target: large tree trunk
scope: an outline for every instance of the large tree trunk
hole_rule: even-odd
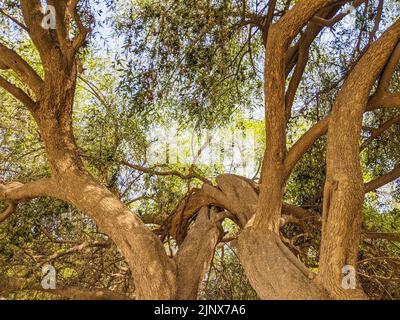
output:
[[[160,240],[149,230],[145,227],[141,220],[137,217],[111,192],[99,184],[85,172],[77,173],[68,173],[60,177],[59,186],[63,200],[71,204],[92,218],[99,227],[103,231],[112,239],[125,258],[131,269],[135,283],[136,295],[137,299],[174,299],[176,291],[176,267],[174,261],[167,256]]]
[[[342,287],[342,281],[343,277],[342,270],[344,266],[351,266],[356,269],[358,258],[362,220],[362,210],[365,192],[360,163],[359,152],[359,139],[361,132],[363,113],[367,106],[370,91],[372,87],[394,50],[400,38],[400,22],[393,26],[375,43],[369,49],[349,75],[334,105],[328,133],[327,168],[327,177],[325,186],[324,197],[322,238],[320,254],[320,265],[318,280],[329,292],[333,298],[366,298],[359,286],[354,290],[349,290]]]
[[[62,58],[54,59],[53,66],[45,73],[51,75],[46,79],[43,91],[43,98],[33,115],[39,127],[41,135],[45,145],[54,183],[56,197],[69,203],[92,218],[100,228],[112,239],[126,259],[132,272],[137,293],[136,297],[140,299],[174,299],[176,292],[176,267],[174,261],[167,256],[160,240],[112,193],[100,184],[86,171],[80,157],[73,133],[72,117],[77,71],[75,62],[71,63]],[[57,57],[56,52],[52,56]]]
[[[286,53],[291,42],[304,26],[320,9],[332,2],[319,0],[310,2],[303,1],[294,6],[280,21],[270,27],[269,34],[266,44],[266,57],[265,62],[264,85],[266,120],[266,147],[261,178],[260,194],[254,219],[241,234],[239,240],[239,258],[253,287],[263,299],[303,299],[307,298],[316,299],[321,299],[325,297],[324,293],[310,282],[308,272],[305,267],[300,264],[297,259],[281,242],[279,235],[284,190],[286,182],[285,161],[287,151],[286,146],[286,133],[288,117],[285,94],[286,88]]]
[[[236,179],[237,186],[230,175],[218,179],[219,189],[206,185],[203,190],[210,199],[208,203],[202,199],[200,207],[192,206],[192,213],[200,212],[194,225],[186,237],[179,238],[180,249],[175,259],[168,258],[162,243],[116,196],[95,180],[86,170],[80,156],[73,133],[72,116],[76,81],[79,70],[75,54],[85,39],[86,29],[79,25],[79,35],[72,42],[67,39],[69,29],[65,22],[65,5],[59,1],[51,1],[57,8],[57,30],[49,32],[40,27],[42,17],[40,0],[21,0],[22,12],[31,38],[38,50],[43,64],[45,79],[41,79],[31,67],[13,51],[0,46],[6,68],[12,68],[34,93],[35,99],[6,81],[0,83],[25,104],[35,118],[45,145],[52,174],[52,178],[25,185],[18,184],[0,185],[0,200],[10,201],[4,217],[16,210],[16,202],[42,196],[50,196],[66,201],[92,218],[102,230],[110,236],[127,260],[134,278],[137,299],[195,299],[202,279],[221,235],[219,214],[203,206],[217,204],[235,215],[235,221],[244,229],[239,237],[238,252],[240,260],[253,287],[262,299],[301,299],[356,298],[364,297],[362,290],[346,291],[341,286],[343,265],[356,266],[361,227],[364,190],[359,159],[359,140],[363,112],[366,108],[371,88],[400,38],[400,22],[396,23],[378,42],[371,46],[350,74],[335,104],[332,116],[317,128],[319,133],[308,135],[303,143],[310,146],[318,134],[324,132],[329,121],[328,154],[328,170],[325,188],[320,269],[316,281],[311,281],[314,277],[283,244],[279,237],[283,197],[286,181],[300,155],[286,156],[286,126],[297,88],[306,64],[305,51],[320,28],[313,25],[310,34],[304,36],[297,57],[299,61],[286,95],[286,78],[296,59],[294,52],[288,53],[290,44],[308,22],[319,12],[329,17],[341,7],[328,6],[339,2],[332,0],[299,1],[274,25],[265,33],[266,47],[265,73],[266,149],[258,197],[255,189],[242,179]],[[378,94],[389,104],[395,103],[379,91]],[[364,1],[356,1],[354,5],[359,5]],[[378,103],[372,98],[372,105]]]
[[[215,247],[220,237],[218,226],[221,222],[217,218],[217,214],[207,215],[201,214],[197,219],[193,228],[181,246],[176,259],[172,259],[167,256],[163,245],[158,237],[144,226],[142,221],[127,208],[116,196],[103,186],[98,183],[84,168],[77,151],[71,129],[64,130],[56,125],[61,121],[54,121],[52,117],[40,121],[40,127],[42,132],[52,169],[57,191],[57,198],[64,200],[91,217],[103,232],[110,236],[125,258],[132,272],[136,291],[135,295],[137,299],[196,299],[201,281],[211,261]]]
[[[246,272],[247,277],[260,298],[268,300],[284,299],[295,300],[314,300],[327,299],[328,295],[319,287],[311,281],[313,275],[308,270],[281,241],[279,237],[274,232],[255,229],[250,227],[241,232],[238,243],[238,253],[240,261]]]
[[[73,133],[73,108],[77,77],[79,73],[79,62],[76,58],[76,51],[84,38],[84,32],[72,43],[65,38],[67,26],[63,25],[62,14],[64,9],[61,3],[55,2],[61,15],[57,27],[57,42],[41,27],[40,1],[34,0],[22,1],[24,19],[29,27],[31,37],[38,49],[42,60],[45,77],[43,81],[33,70],[29,69],[29,79],[36,94],[37,102],[27,97],[27,106],[38,125],[41,137],[44,143],[51,171],[51,179],[25,185],[19,184],[4,186],[0,184],[0,199],[8,202],[9,208],[0,219],[8,218],[11,213],[15,211],[17,202],[43,196],[48,196],[64,200],[92,218],[102,231],[109,235],[126,259],[133,273],[137,299],[155,299],[196,298],[199,285],[206,269],[210,262],[216,245],[219,239],[218,225],[222,222],[211,217],[205,219],[201,216],[183,245],[177,259],[173,259],[168,256],[160,239],[111,192],[95,180],[84,167]],[[15,58],[16,54],[11,54],[10,62]],[[181,283],[177,286],[177,276]],[[41,187],[35,191],[35,186]],[[195,275],[190,274],[195,270]]]
[[[215,248],[223,234],[220,222],[223,218],[223,214],[204,206],[200,211],[194,225],[188,234],[185,240],[181,246],[178,253],[175,258],[177,265],[177,292],[176,299],[181,300],[196,300],[201,283],[205,274],[208,270],[214,255]]]

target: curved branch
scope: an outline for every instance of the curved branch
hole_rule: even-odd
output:
[[[327,168],[323,206],[323,217],[318,280],[328,291],[331,296],[337,298],[363,298],[364,294],[360,287],[350,293],[345,291],[341,285],[342,277],[341,270],[344,265],[356,265],[358,258],[359,247],[362,225],[362,209],[365,195],[359,155],[359,137],[361,133],[363,116],[369,101],[369,95],[374,84],[392,55],[400,39],[400,19],[382,34],[379,40],[373,43],[350,72],[335,101],[329,126],[327,150]]]
[[[377,92],[382,93],[387,92],[390,86],[391,80],[400,60],[400,43],[399,43],[393,53],[384,70],[378,87]]]
[[[286,178],[289,176],[298,162],[302,157],[314,144],[318,139],[327,133],[331,117],[331,115],[329,115],[321,120],[307,131],[293,146],[288,153],[286,157],[284,162],[285,166]],[[369,99],[368,106],[365,112],[373,111],[382,108],[396,108],[400,107],[400,94],[386,93],[384,94],[374,95]]]
[[[103,289],[97,288],[93,289],[79,288],[75,288],[73,287],[69,288],[61,287],[54,290],[45,290],[39,285],[35,283],[28,279],[22,278],[15,278],[5,277],[0,274],[0,294],[7,295],[13,292],[24,291],[37,291],[66,298],[73,300],[130,300],[130,297],[124,294],[120,293],[107,289]]]
[[[383,93],[377,93],[372,96],[370,100],[369,104],[367,108],[367,111],[372,111],[379,108],[395,108],[400,107],[400,94],[398,93],[394,93],[387,92]]]
[[[316,24],[320,26],[331,27],[342,20],[348,15],[352,12],[348,10],[337,15],[330,19],[325,19],[316,15],[311,21]],[[352,6],[356,8],[366,2],[366,0],[358,0],[354,2]]]
[[[370,143],[380,136],[386,131],[394,125],[398,123],[400,123],[400,116],[399,116],[391,119],[386,122],[380,127],[376,129],[373,130],[371,136],[364,142],[362,144],[360,148],[361,151],[365,149]]]
[[[18,76],[20,80],[28,86],[34,92],[37,97],[40,96],[41,89],[43,84],[43,81],[33,68],[18,54],[14,51],[5,46],[4,44],[0,43],[0,61],[2,65],[3,69],[8,68],[14,71]]]
[[[141,172],[158,176],[175,176],[181,178],[182,180],[186,180],[197,179],[207,184],[211,185],[213,183],[207,179],[199,174],[195,172],[193,166],[190,169],[190,170],[189,174],[184,174],[180,172],[175,170],[169,171],[159,171],[155,170],[152,168],[147,168],[140,165],[133,164],[123,160],[124,161],[120,161],[120,164],[130,168]]]
[[[21,89],[11,83],[1,76],[0,77],[0,86],[12,95],[24,105],[28,109],[33,111],[36,107],[36,105],[34,101]]]
[[[286,95],[286,108],[289,119],[291,115],[291,111],[299,84],[300,85],[305,68],[309,60],[309,51],[311,45],[320,32],[324,29],[323,26],[314,21],[320,19],[324,21],[331,21],[332,25],[338,22],[345,17],[347,13],[335,16],[335,15],[340,9],[343,3],[332,8],[326,8],[320,11],[320,15],[313,18],[308,25],[306,30],[301,36],[299,40],[294,47],[288,49],[286,61],[287,65],[286,74],[288,76],[292,69],[295,68],[288,87]],[[366,1],[362,0],[354,4],[357,7]]]
[[[14,182],[6,184],[0,184],[0,200],[8,200],[18,202],[23,202],[31,200],[36,198],[49,196],[50,197],[57,197],[55,190],[55,183],[53,179],[49,178],[50,179],[43,179],[31,182],[24,184],[18,182]]]
[[[302,157],[314,144],[318,139],[327,133],[331,117],[330,115],[321,120],[304,134],[293,146],[288,153],[286,157],[284,162],[285,170],[285,175],[287,179],[298,162]]]
[[[50,179],[44,179],[24,184],[16,182],[5,184],[0,184],[0,201],[4,201],[7,205],[7,209],[0,215],[0,223],[4,222],[7,219],[14,213],[16,212],[17,206],[18,203],[30,200],[36,198],[46,196],[54,196],[54,192],[53,181]]]
[[[365,192],[368,193],[376,190],[382,187],[399,178],[400,178],[400,164],[398,164],[392,171],[383,176],[377,178],[365,184]]]
[[[7,208],[6,208],[4,212],[0,214],[0,224],[8,219],[11,215],[15,213],[17,209],[17,205],[14,202],[10,201],[6,201]]]

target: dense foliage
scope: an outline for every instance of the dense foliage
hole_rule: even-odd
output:
[[[151,0],[131,1],[82,1],[81,11],[87,22],[93,25],[92,35],[80,52],[83,68],[75,98],[74,128],[84,161],[92,174],[115,194],[159,236],[163,239],[166,250],[172,256],[176,250],[177,244],[168,233],[168,223],[182,199],[206,181],[214,182],[217,176],[224,173],[243,174],[246,167],[246,178],[258,181],[264,148],[263,85],[263,36],[253,19],[266,10],[265,1]],[[135,291],[128,266],[116,247],[89,218],[69,205],[46,198],[20,205],[18,212],[0,226],[0,276],[16,277],[26,279],[22,291],[7,293],[4,297],[27,299],[50,299],[54,297],[31,287],[40,283],[41,267],[49,262],[58,270],[58,288],[108,289],[134,297]],[[353,16],[322,32],[310,48],[310,57],[294,103],[294,111],[290,120],[288,146],[293,145],[301,135],[331,111],[333,102],[346,75],[369,45],[400,15],[400,8],[394,0],[388,0],[380,14],[377,1],[371,1],[357,9]],[[0,90],[0,181],[18,181],[23,183],[50,175],[43,143],[35,123],[27,111],[5,91]],[[400,299],[400,244],[398,238],[376,239],[364,237],[360,246],[359,275],[364,289],[371,299]],[[199,297],[209,299],[257,299],[236,256],[235,240],[239,231],[233,221],[224,222],[225,237],[215,251],[213,262],[205,277]],[[371,139],[375,131],[393,118],[400,119],[399,109],[369,112],[364,117],[361,158],[364,178],[367,182],[392,170],[400,162],[400,121],[394,121],[385,132]],[[321,214],[326,168],[326,138],[322,137],[303,157],[290,177],[285,195],[286,202]],[[396,181],[366,196],[364,207],[363,233],[400,234],[400,180]],[[293,253],[311,269],[317,269],[321,230],[311,221],[294,221],[281,228],[281,237]],[[35,62],[37,54],[29,38],[15,30],[15,24],[4,15],[0,15],[0,41],[9,45],[23,56]],[[250,133],[255,145],[250,158],[239,142],[226,136],[228,129],[238,138]],[[17,1],[0,1],[0,9],[19,21]],[[170,129],[180,138],[179,157],[170,156]],[[279,19],[286,7],[297,1],[278,1],[275,19]],[[390,91],[400,91],[400,68],[393,77]],[[211,141],[216,141],[213,150],[208,143],[207,132],[211,132]],[[219,150],[218,156],[209,161],[212,151]],[[380,25],[376,29],[376,16],[382,14]],[[154,147],[162,154],[155,158]],[[229,142],[221,147],[221,141]]]

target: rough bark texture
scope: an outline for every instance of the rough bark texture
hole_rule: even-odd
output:
[[[325,185],[322,236],[320,255],[320,266],[318,276],[318,280],[329,292],[333,298],[365,298],[364,294],[358,290],[343,290],[342,285],[342,268],[346,265],[356,266],[361,233],[362,215],[362,209],[365,193],[359,155],[359,139],[361,132],[363,112],[367,105],[369,93],[373,85],[390,57],[400,38],[400,23],[396,23],[376,43],[372,45],[353,70],[348,77],[340,93],[335,102],[328,134],[327,167],[327,180]]]
[[[175,279],[176,267],[173,261],[169,259],[159,239],[149,230],[144,225],[141,220],[137,217],[117,198],[108,190],[97,183],[87,174],[82,173],[79,175],[74,175],[63,176],[58,186],[62,192],[62,199],[70,203],[83,212],[92,217],[96,223],[115,243],[126,259],[132,272],[137,292],[136,296],[140,299],[170,299],[175,297],[176,289]]]
[[[207,222],[202,215],[189,236],[193,242],[184,244],[178,261],[196,261],[199,269],[193,279],[189,277],[193,265],[180,263],[178,271],[175,261],[167,256],[164,247],[159,238],[111,192],[101,185],[87,172],[80,156],[73,132],[72,115],[77,77],[80,71],[80,63],[76,56],[77,51],[84,41],[87,31],[78,19],[79,34],[72,40],[67,39],[68,29],[65,16],[69,12],[74,12],[77,1],[69,3],[65,1],[49,1],[56,7],[57,17],[57,27],[55,31],[44,30],[40,25],[43,18],[41,11],[41,3],[37,0],[21,0],[22,11],[28,31],[40,55],[44,70],[43,81],[30,66],[13,51],[1,44],[0,53],[2,54],[0,68],[12,68],[30,88],[36,97],[30,96],[13,87],[6,81],[0,82],[27,106],[36,122],[47,153],[52,175],[51,179],[23,185],[19,184],[0,185],[0,199],[7,201],[8,209],[0,217],[3,221],[15,211],[18,202],[44,196],[52,197],[66,201],[92,218],[96,223],[115,243],[128,262],[134,278],[137,299],[173,299],[178,296],[184,298],[195,298],[200,280],[204,273],[204,267],[209,263],[218,239],[218,223],[211,216]],[[182,282],[178,289],[177,282],[177,271],[181,281],[187,281],[186,287]]]
[[[41,291],[46,293],[73,300],[129,300],[128,296],[110,290],[104,289],[95,289],[73,288],[58,288],[54,290],[45,290],[37,283],[33,283],[23,278],[4,278],[0,276],[0,296],[5,296],[13,292],[24,291],[24,290]]]
[[[264,156],[259,199],[253,226],[240,235],[239,256],[251,284],[263,299],[301,298],[307,296],[314,298],[323,298],[324,294],[311,284],[304,274],[304,268],[292,264],[298,260],[289,250],[282,251],[283,246],[279,238],[279,233],[283,194],[286,180],[285,162],[286,152],[286,134],[288,115],[285,96],[287,67],[286,62],[286,53],[291,42],[301,29],[319,10],[334,1],[322,1],[301,1],[278,22],[270,27],[269,34],[266,44],[266,52],[264,84],[266,119],[266,151]],[[283,265],[290,272],[282,272]],[[281,285],[281,293],[277,292]],[[258,248],[254,250],[254,246]]]
[[[204,206],[200,211],[194,225],[188,234],[178,253],[175,258],[177,266],[177,293],[176,298],[180,300],[196,300],[201,282],[205,274],[208,270],[213,257],[215,248],[224,233],[220,226],[220,222],[223,216],[214,210]]]
[[[274,232],[262,230],[252,227],[254,220],[258,198],[258,188],[254,182],[235,175],[224,175],[217,178],[218,185],[214,187],[204,185],[202,190],[182,202],[191,210],[184,211],[184,220],[179,220],[183,225],[200,207],[206,205],[214,205],[227,210],[239,221],[239,217],[247,210],[238,242],[238,254],[241,264],[252,269],[246,273],[254,288],[262,299],[323,299],[328,297],[326,293],[309,280],[315,277],[292,253],[281,241],[278,235]],[[282,204],[282,213],[303,219],[312,215],[305,210],[292,205]],[[202,201],[198,202],[199,197]]]
[[[285,181],[286,182],[284,161],[286,156],[286,145],[287,113],[285,93],[286,79],[286,53],[291,42],[301,29],[319,10],[333,2],[328,0],[319,0],[311,2],[301,1],[278,22],[270,27],[269,34],[266,44],[266,53],[264,79],[264,89],[266,117],[266,149],[263,162],[263,167],[261,179],[260,195],[255,222],[260,228],[268,229],[277,233],[279,230],[279,225]]]
[[[242,231],[239,237],[238,246],[238,252],[241,263],[246,269],[246,274],[253,287],[261,298],[267,300],[286,299],[295,300],[310,300],[327,299],[328,295],[319,287],[311,281],[314,276],[293,254],[281,241],[278,235],[271,231],[265,231],[249,227]]]
[[[44,71],[44,80],[15,52],[0,43],[0,69],[11,69],[31,91],[25,92],[0,76],[0,85],[23,103],[35,119],[45,146],[52,174],[51,178],[26,184],[0,184],[0,200],[6,201],[8,208],[0,217],[0,223],[14,213],[19,202],[45,196],[52,197],[66,201],[92,218],[102,230],[110,236],[125,257],[133,274],[138,299],[195,299],[202,279],[221,236],[220,224],[222,215],[209,207],[216,206],[229,212],[230,216],[242,229],[238,243],[239,258],[252,285],[262,299],[297,299],[364,298],[363,292],[356,290],[351,292],[341,289],[342,269],[344,265],[356,265],[361,228],[361,214],[364,192],[399,175],[398,167],[387,176],[364,187],[362,180],[359,157],[359,140],[363,112],[379,107],[390,107],[399,104],[399,95],[386,91],[400,55],[400,46],[394,51],[400,37],[400,22],[396,24],[372,45],[350,73],[335,103],[332,114],[313,127],[287,154],[286,145],[286,127],[296,92],[306,65],[308,48],[322,28],[312,23],[320,23],[330,25],[343,16],[328,21],[339,9],[337,2],[332,0],[298,1],[276,24],[272,25],[275,3],[269,10],[268,29],[264,30],[266,50],[265,71],[266,146],[260,186],[244,178],[231,175],[223,175],[217,179],[217,187],[207,184],[186,199],[178,208],[172,222],[172,233],[181,246],[175,260],[168,257],[161,241],[110,191],[96,181],[86,170],[74,138],[72,119],[76,82],[80,69],[76,54],[83,42],[87,31],[78,20],[79,33],[74,40],[67,39],[68,27],[64,18],[69,5],[76,6],[77,1],[50,1],[57,9],[57,29],[50,32],[41,27],[41,2],[37,0],[21,0],[22,13],[30,36],[40,55]],[[315,277],[282,243],[279,236],[282,212],[303,216],[305,210],[282,203],[286,181],[298,160],[315,141],[328,130],[328,170],[325,188],[320,269],[316,281],[311,280]],[[391,56],[377,92],[369,99],[371,88]],[[289,48],[291,43],[307,24],[309,33],[302,36],[297,46]],[[287,75],[296,67],[287,92],[286,87]],[[189,226],[190,218],[198,213],[195,225]],[[360,5],[363,1],[359,0],[354,3]]]

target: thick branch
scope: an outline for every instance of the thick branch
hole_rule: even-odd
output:
[[[18,100],[27,108],[32,111],[36,108],[36,105],[34,101],[21,89],[11,83],[5,79],[1,76],[0,77],[0,87],[4,88],[4,89],[12,95]]]
[[[380,239],[392,241],[396,242],[400,242],[400,234],[398,233],[392,233],[378,232],[374,232],[366,231],[362,233],[362,237],[365,239]]]
[[[285,55],[291,42],[308,22],[319,10],[334,2],[327,0],[316,0],[314,1],[300,1],[275,24],[271,26],[267,42],[265,65],[264,82],[266,137],[266,149],[263,161],[263,167],[261,177],[261,181],[260,196],[257,211],[255,218],[255,225],[260,228],[273,230],[278,233],[284,184],[285,183],[283,162],[286,154],[286,140],[287,114],[285,97],[286,77],[286,64]]]
[[[26,279],[22,278],[11,278],[0,275],[0,294],[5,295],[9,294],[13,292],[24,291],[37,291],[42,292],[61,297],[67,298],[73,300],[129,300],[130,298],[123,294],[107,289],[93,288],[95,289],[75,288],[69,288],[61,287],[54,290],[44,290],[39,284],[35,283],[31,280]]]
[[[40,0],[20,0],[24,19],[29,31],[29,34],[39,52],[44,63],[49,62],[51,52],[55,47],[55,43],[52,41],[49,30],[45,30],[41,25],[44,17],[42,13],[42,6]]]
[[[331,117],[331,115],[329,115],[321,120],[311,128],[296,142],[288,153],[285,159],[285,167],[286,177],[288,177],[298,162],[302,157],[314,144],[318,139],[327,133]],[[371,97],[368,103],[368,106],[365,112],[372,111],[382,108],[396,108],[400,107],[400,94],[386,94],[375,95]]]
[[[8,48],[4,45],[0,43],[0,61],[2,65],[7,67],[15,72],[18,76],[20,80],[28,86],[35,94],[38,98],[40,95],[43,82],[39,76],[29,64],[20,56],[14,51]]]
[[[399,116],[391,119],[386,122],[380,127],[376,129],[373,130],[371,136],[364,142],[363,143],[360,148],[360,151],[364,150],[369,144],[377,138],[379,137],[386,131],[394,125],[400,123],[400,116]]]
[[[192,300],[197,299],[198,290],[202,280],[212,260],[215,248],[222,236],[221,220],[223,219],[223,215],[215,210],[207,207],[202,207],[194,225],[189,232],[185,240],[181,246],[175,259],[177,266],[177,282],[178,286],[176,299],[185,300],[190,299]]]
[[[370,102],[367,108],[367,111],[372,111],[379,108],[395,108],[400,107],[400,94],[398,93],[392,93],[387,92],[383,93],[377,93],[372,96],[370,100]]]
[[[53,192],[53,181],[49,179],[45,179],[25,184],[15,182],[7,184],[0,184],[0,201],[5,201],[7,207],[5,211],[0,215],[0,223],[3,222],[11,216],[16,211],[17,207],[17,203],[29,200],[40,197],[47,196],[51,196]]]
[[[400,165],[397,165],[392,171],[383,176],[377,178],[365,184],[365,192],[368,193],[376,190],[386,185],[399,178],[400,178]]]
[[[365,298],[364,294],[360,287],[352,292],[344,290],[341,283],[343,266],[357,264],[362,224],[362,209],[365,195],[359,153],[359,138],[362,128],[362,116],[367,106],[371,89],[387,63],[400,39],[400,19],[384,33],[379,40],[373,43],[351,71],[335,101],[329,126],[327,150],[327,176],[324,191],[323,218],[318,280],[329,292],[333,298]]]
[[[6,201],[7,200],[17,202],[22,202],[31,200],[36,198],[49,196],[50,197],[55,197],[55,182],[51,179],[43,179],[24,184],[16,182],[11,183],[7,184],[0,184],[0,200]]]
[[[377,92],[379,93],[383,93],[388,91],[390,86],[391,80],[400,60],[400,43],[399,43],[393,53],[383,72],[382,77],[379,84]]]

